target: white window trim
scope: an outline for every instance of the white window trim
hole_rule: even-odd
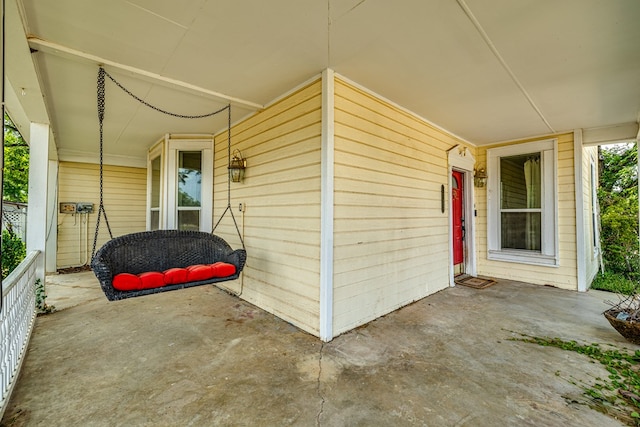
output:
[[[600,247],[600,239],[598,221],[599,218],[597,193],[598,177],[595,159],[590,155],[590,178],[591,206],[591,219],[592,235],[591,244],[593,245],[592,260],[594,260],[598,258]]]
[[[495,148],[487,150],[487,171],[489,176],[487,190],[487,259],[492,260],[555,267],[559,266],[558,221],[557,164],[557,139],[551,139]],[[500,226],[500,157],[531,153],[540,151],[543,181],[542,196],[543,200],[542,223],[542,247],[540,252],[523,250],[501,249]]]
[[[164,220],[164,215],[163,202],[166,198],[164,191],[166,187],[164,177],[165,167],[164,163],[165,159],[164,146],[164,139],[159,143],[157,144],[149,150],[147,158],[147,198],[146,221],[146,230],[151,230],[151,210],[159,210],[159,228],[163,228]],[[160,196],[159,194],[160,203],[158,208],[151,208],[152,194],[152,185],[151,185],[153,177],[152,165],[152,161],[160,156]]]

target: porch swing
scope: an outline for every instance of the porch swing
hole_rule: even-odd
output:
[[[171,113],[150,104],[130,92],[100,66],[97,83],[97,99],[100,137],[99,152],[100,199],[93,243],[91,267],[98,280],[107,299],[111,301],[238,279],[246,261],[246,251],[243,239],[231,207],[230,178],[228,181],[227,206],[210,233],[197,231],[175,230],[159,230],[134,233],[114,238],[108,220],[104,206],[103,187],[103,127],[105,107],[105,76],[109,79],[127,94],[144,105],[164,114],[176,117],[192,119],[210,117],[227,110],[228,116],[228,159],[231,163],[231,143],[230,139],[231,117],[231,105],[211,113],[200,115],[186,115]],[[230,213],[243,248],[234,250],[225,240],[213,233],[227,213]],[[96,246],[102,215],[111,239],[96,252]]]

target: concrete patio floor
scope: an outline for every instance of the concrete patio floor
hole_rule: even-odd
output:
[[[48,277],[48,303],[56,305],[59,312],[38,317],[19,381],[1,424],[5,426],[186,426],[190,425],[305,426],[375,426],[410,425],[445,426],[621,426],[619,421],[572,400],[584,400],[579,383],[591,384],[595,378],[608,376],[603,367],[574,352],[509,340],[520,333],[637,349],[611,328],[601,314],[610,295],[596,291],[581,294],[547,287],[504,281],[483,290],[461,287],[449,288],[341,336],[325,344],[272,315],[214,287],[206,286],[110,303],[103,296],[91,272]]]

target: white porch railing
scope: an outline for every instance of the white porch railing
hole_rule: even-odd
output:
[[[19,374],[21,365],[26,352],[36,316],[36,299],[35,286],[37,261],[40,251],[32,251],[27,256],[3,282],[2,301],[3,305],[0,315],[0,420],[4,413],[14,386]]]

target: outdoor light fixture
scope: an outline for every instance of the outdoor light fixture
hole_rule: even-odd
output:
[[[239,150],[235,149],[233,153],[233,156],[230,161],[228,169],[229,169],[229,177],[232,182],[242,182],[246,166],[246,160],[242,156]]]
[[[480,167],[482,168],[476,169],[474,171],[474,185],[477,187],[481,188],[485,186],[486,185],[487,177],[486,171],[484,167]]]

